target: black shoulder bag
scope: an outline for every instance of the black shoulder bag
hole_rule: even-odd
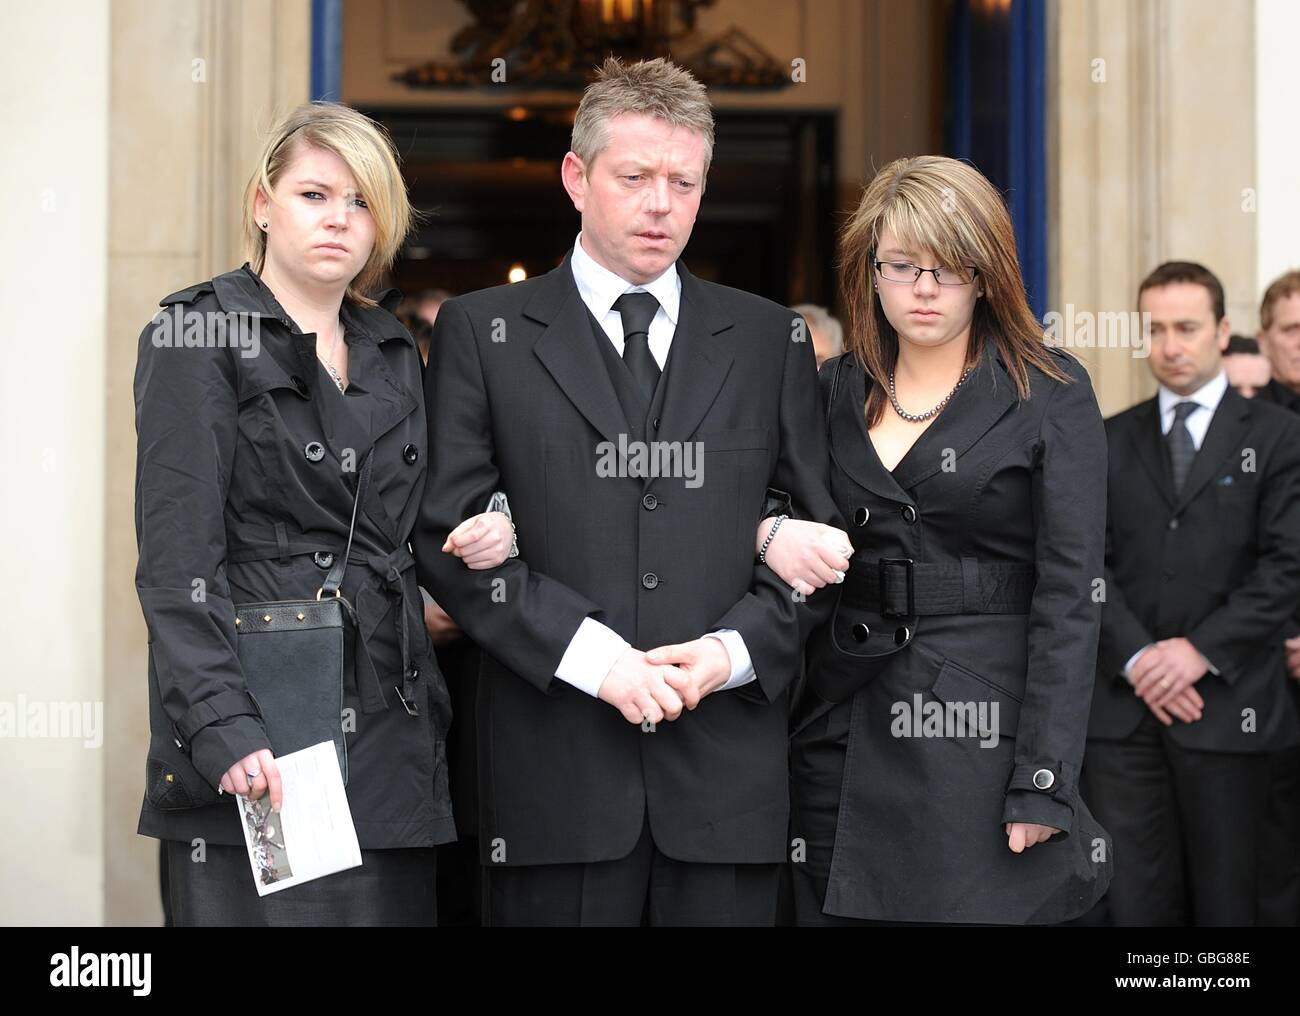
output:
[[[342,724],[345,613],[355,626],[355,610],[340,592],[354,535],[359,505],[363,502],[371,468],[372,453],[368,453],[360,469],[346,546],[313,599],[235,604],[238,657],[250,696],[267,731],[272,752],[277,758],[328,740],[334,743],[344,784],[348,782],[348,759]],[[146,797],[155,808],[175,810],[213,804],[222,797],[169,742],[159,752],[153,738],[146,781]]]

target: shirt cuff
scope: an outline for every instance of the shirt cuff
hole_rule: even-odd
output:
[[[726,690],[745,685],[756,679],[751,659],[742,637],[738,631],[731,629],[724,629],[709,633],[705,636],[719,639],[727,651],[731,662],[731,674],[727,682],[716,690]]]
[[[1122,673],[1125,679],[1131,684],[1133,683],[1132,668],[1142,654],[1152,647],[1155,643],[1150,643],[1141,648],[1133,654],[1125,664]]]
[[[615,663],[629,645],[624,639],[607,626],[587,616],[573,636],[553,676],[594,697],[598,697],[599,688]]]

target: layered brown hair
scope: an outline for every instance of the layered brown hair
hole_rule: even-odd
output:
[[[846,348],[878,383],[870,389],[866,407],[868,426],[878,423],[887,400],[882,384],[897,363],[899,339],[875,293],[873,260],[883,231],[890,229],[903,249],[932,252],[940,265],[975,267],[984,295],[975,303],[966,366],[974,366],[990,342],[1000,351],[1021,400],[1030,397],[1030,366],[1061,382],[1070,380],[1046,345],[1043,328],[1027,305],[1011,220],[1002,196],[983,175],[966,163],[937,155],[898,159],[884,167],[869,184],[840,236],[840,268],[847,323]]]

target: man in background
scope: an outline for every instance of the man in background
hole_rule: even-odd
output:
[[[1266,401],[1246,399],[1229,387],[1221,362],[1230,335],[1221,283],[1210,271],[1195,263],[1169,261],[1152,272],[1139,287],[1138,310],[1149,315],[1151,335],[1149,366],[1159,383],[1157,396],[1107,420],[1109,459],[1106,571],[1098,668],[1085,762],[1088,804],[1113,837],[1115,869],[1108,900],[1117,925],[1253,925],[1257,920],[1259,830],[1266,809],[1270,754],[1300,744],[1300,720],[1284,674],[1283,644],[1300,594],[1300,420]]]
[[[1271,368],[1267,357],[1261,352],[1259,344],[1255,338],[1234,334],[1230,338],[1223,355],[1223,365],[1229,384],[1245,398],[1253,398],[1268,385],[1271,378]]]
[[[843,330],[841,323],[824,307],[812,304],[800,304],[790,309],[804,317],[813,342],[818,370],[827,359],[839,355],[844,351]]]

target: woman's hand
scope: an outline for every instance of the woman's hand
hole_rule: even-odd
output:
[[[455,641],[460,638],[462,633],[451,617],[434,600],[429,600],[424,607],[424,623],[434,645],[439,646]]]
[[[1045,842],[1053,835],[1062,831],[1054,827],[1030,823],[1013,822],[1005,824],[1005,830],[1008,837],[1008,846],[1013,852],[1020,853],[1038,843]]]
[[[852,545],[846,533],[836,528],[818,523],[786,518],[766,551],[766,563],[785,582],[804,596],[810,596],[815,590],[829,584],[842,582],[852,554]],[[756,542],[756,553],[760,550],[775,520],[768,517],[759,523]]]
[[[497,567],[507,559],[514,540],[514,531],[510,519],[502,512],[490,512],[480,514],[464,521],[451,532],[441,550],[461,558],[466,567],[475,570],[484,570]]]
[[[256,751],[230,767],[222,777],[220,784],[222,791],[247,797],[255,801],[269,789],[273,811],[279,812],[282,804],[282,791],[281,780],[273,753],[267,748]]]

